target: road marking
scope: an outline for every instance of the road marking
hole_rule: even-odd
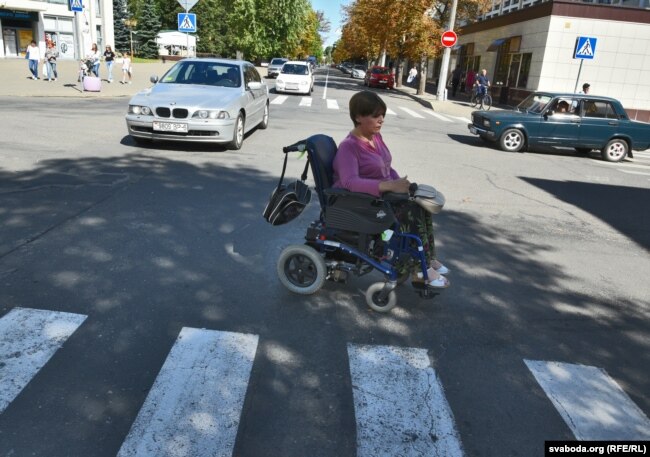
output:
[[[617,169],[620,171],[629,174],[637,175],[650,176],[650,172],[633,171],[621,169]]]
[[[322,98],[324,101],[326,98],[328,83],[329,71],[329,67],[327,70],[327,74],[326,74],[324,90]]]
[[[312,103],[312,98],[310,97],[302,97],[301,101],[299,105],[299,106],[303,106],[310,107]]]
[[[533,375],[578,440],[635,440],[650,439],[650,421],[617,384],[605,371],[596,367],[554,362],[524,360]]]
[[[424,118],[424,116],[422,116],[416,112],[408,108],[399,106],[399,108],[407,113],[412,116],[416,118]]]
[[[396,115],[396,112],[395,112],[390,109],[388,107],[386,113],[389,115]]]
[[[445,122],[453,122],[452,120],[433,111],[432,110],[422,109],[422,111],[433,116],[438,119]]]
[[[416,455],[457,457],[464,456],[451,411],[445,397],[443,389],[435,371],[431,366],[426,350],[415,348],[401,348],[386,346],[368,346],[348,344],[348,348],[357,426],[357,457],[393,456],[412,456]]]
[[[248,382],[258,342],[258,336],[254,335],[189,328],[183,328],[170,352],[131,429],[119,452],[117,457],[148,456],[168,457],[179,456],[231,456],[235,441]]]
[[[339,107],[337,101],[332,99],[328,99],[326,100],[327,104],[327,108],[330,109],[339,109]]]
[[[464,117],[456,116],[449,116],[451,117],[459,120],[463,122],[469,123],[473,122],[469,119]]]
[[[0,319],[0,414],[4,411],[7,407],[64,343],[84,321],[87,316],[79,314],[24,308],[15,308]]]
[[[271,101],[271,104],[281,104],[285,102],[287,100],[288,96],[284,95],[280,95],[273,99],[273,101]]]

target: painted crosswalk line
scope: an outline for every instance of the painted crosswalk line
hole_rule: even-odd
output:
[[[468,118],[463,117],[459,116],[449,116],[465,123],[471,123],[472,121]]]
[[[328,99],[326,100],[327,104],[327,108],[330,109],[339,109],[339,106],[336,100],[332,99]]]
[[[398,114],[389,108],[387,108],[386,113],[388,115],[396,115]]]
[[[131,429],[119,452],[117,457],[150,456],[165,457],[188,456],[231,456],[235,441],[245,395],[258,342],[258,336],[254,335],[188,328],[183,328],[170,352]]]
[[[442,386],[435,371],[431,366],[426,350],[415,348],[401,348],[386,346],[369,346],[348,344],[354,403],[357,426],[357,457],[419,456],[437,456],[458,457],[464,455],[451,411],[444,394]]]
[[[281,95],[276,97],[271,101],[271,104],[283,104],[288,98],[289,97],[285,95]]]
[[[614,380],[603,370],[596,367],[556,362],[525,360],[526,365],[578,440],[650,440],[650,421]]]
[[[7,407],[82,323],[88,316],[77,314],[25,308],[15,308],[0,319],[0,414],[4,411]]]
[[[453,122],[452,120],[435,112],[431,110],[426,109],[422,109],[422,111],[444,122],[449,122],[449,123]]]
[[[402,106],[398,107],[405,112],[413,117],[423,119],[424,117],[415,111],[405,107],[400,107]]]
[[[310,107],[312,103],[312,98],[310,97],[302,97],[301,102],[300,100],[299,106],[301,106]]]

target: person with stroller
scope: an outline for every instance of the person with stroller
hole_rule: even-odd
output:
[[[99,70],[101,55],[99,51],[96,43],[93,43],[92,48],[91,46],[91,51],[86,59],[91,61],[90,69],[95,76],[99,78]]]
[[[391,167],[392,156],[380,133],[387,109],[386,105],[376,93],[362,90],[351,97],[349,104],[350,117],[354,125],[353,130],[340,144],[333,163],[334,177],[333,187],[380,196],[383,192],[408,193],[410,184],[406,176],[402,177]],[[414,202],[407,200],[401,202],[391,203],[402,231],[417,234],[422,241],[427,261],[430,267],[427,273],[429,280],[426,286],[437,288],[447,287],[450,283],[443,275],[449,273],[449,269],[436,259],[433,225],[431,215]],[[411,272],[413,283],[424,283],[419,263],[413,258],[396,265],[400,275]]]

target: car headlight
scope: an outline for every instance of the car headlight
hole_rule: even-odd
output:
[[[483,122],[483,126],[489,128],[491,125],[491,123],[489,119],[484,119]]]
[[[141,115],[139,114],[146,115],[151,115],[152,113],[151,109],[147,106],[135,105],[129,105],[129,112],[130,114]]]
[[[308,81],[301,81],[300,84],[302,86],[307,85],[308,83]]]
[[[193,114],[192,118],[205,119],[229,119],[230,117],[228,111],[218,110],[198,110]]]
[[[278,78],[276,81],[276,84],[284,84],[284,80],[279,77]]]

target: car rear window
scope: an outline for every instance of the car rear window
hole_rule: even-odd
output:
[[[309,74],[309,70],[307,65],[297,64],[284,64],[281,71],[284,74],[307,75]]]
[[[286,59],[278,58],[273,58],[271,62],[272,65],[280,65],[288,61]]]
[[[371,70],[373,74],[382,74],[386,75],[390,74],[390,70],[387,68],[375,68]]]

